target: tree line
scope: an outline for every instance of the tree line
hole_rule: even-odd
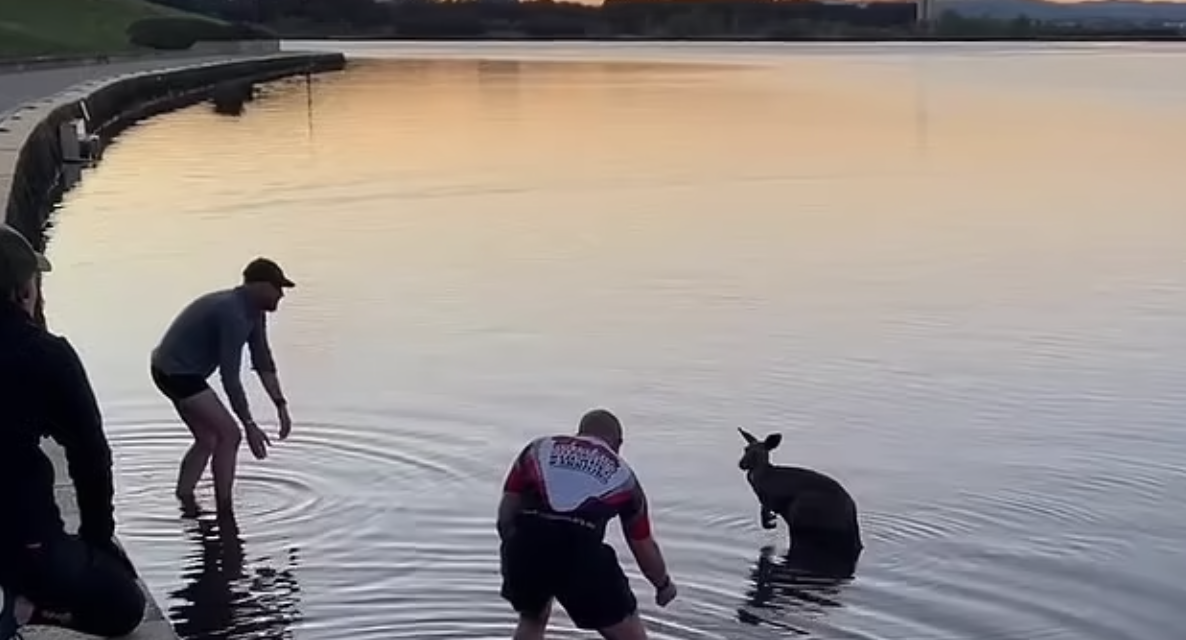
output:
[[[1044,23],[1023,17],[1007,20],[962,16],[950,10],[927,27],[918,24],[916,2],[899,0],[837,3],[818,0],[606,0],[600,5],[550,0],[398,0],[383,2],[373,0],[152,0],[158,3],[223,19],[238,27],[235,34],[256,33],[260,37],[315,38],[398,39],[528,38],[555,39],[606,38],[772,40],[865,39],[1178,39],[1181,31],[1173,28],[1092,28]]]
[[[907,27],[915,22],[915,2],[893,1],[858,4],[837,4],[813,0],[607,0],[601,5],[545,0],[397,0],[389,3],[372,0],[154,0],[159,3],[228,20],[265,25],[286,37],[416,38],[421,37],[459,38],[472,37],[727,37],[773,38],[826,31],[828,27],[878,30]]]

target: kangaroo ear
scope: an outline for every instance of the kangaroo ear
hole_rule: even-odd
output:
[[[763,443],[766,450],[772,450],[778,447],[782,440],[782,434],[775,433],[767,436]]]
[[[739,427],[738,430],[747,443],[751,445],[758,442],[757,438],[748,432],[743,429]]]

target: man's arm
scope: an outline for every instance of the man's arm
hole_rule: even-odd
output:
[[[623,531],[631,552],[644,575],[657,591],[671,584],[670,579],[662,552],[652,533],[647,497],[641,485],[636,480],[630,499],[620,515]]]
[[[115,526],[113,499],[112,456],[103,428],[101,413],[85,368],[73,346],[64,338],[51,336],[45,366],[45,378],[48,382],[44,391],[48,398],[49,420],[47,425],[51,437],[64,448],[69,473],[75,489],[80,516],[79,537],[90,542],[100,544],[112,541]]]
[[[521,494],[529,489],[535,481],[529,459],[534,442],[524,447],[516,457],[504,481],[502,497],[499,504],[496,526],[501,540],[505,541],[513,532],[515,518],[522,507],[522,499]]]
[[[499,504],[496,526],[500,540],[505,541],[513,534],[515,518],[522,507],[522,500],[520,494],[513,492],[504,491],[504,492]]]
[[[278,378],[278,369],[270,345],[267,334],[266,316],[261,315],[260,319],[251,333],[248,340],[248,346],[252,365],[267,393],[277,408],[284,407],[287,403]]]
[[[237,341],[229,326],[224,324],[219,330],[220,348],[220,363],[219,370],[222,383],[232,410],[244,427],[255,424],[240,376],[242,356],[242,344]]]

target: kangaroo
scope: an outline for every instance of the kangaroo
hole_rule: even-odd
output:
[[[739,465],[760,504],[759,521],[763,529],[777,528],[777,516],[781,516],[787,525],[793,546],[804,546],[839,560],[855,560],[863,548],[855,502],[839,482],[821,473],[806,468],[774,465],[770,461],[770,451],[778,447],[782,440],[782,434],[774,433],[761,440],[739,427],[740,432],[746,443]]]

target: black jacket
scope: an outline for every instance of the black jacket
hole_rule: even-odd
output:
[[[68,471],[74,485],[80,514],[79,536],[93,542],[109,542],[114,532],[112,459],[97,402],[80,358],[69,342],[34,324],[25,313],[7,301],[0,301],[0,524],[0,551],[62,534],[65,526],[55,499],[53,464],[39,445],[43,436],[51,437],[65,449]]]

